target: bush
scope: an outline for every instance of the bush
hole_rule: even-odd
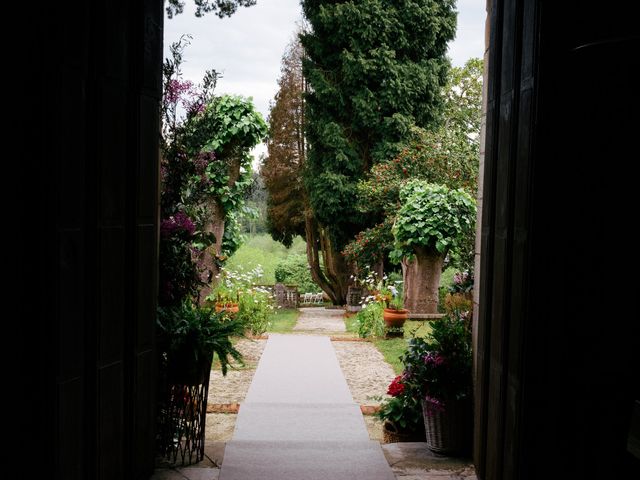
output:
[[[170,363],[181,363],[190,359],[193,365],[200,365],[204,359],[210,362],[214,353],[219,357],[221,372],[225,375],[232,360],[242,361],[242,355],[236,350],[231,341],[231,337],[242,335],[242,326],[240,320],[226,318],[223,314],[214,312],[212,309],[195,305],[187,300],[180,305],[158,309],[157,324],[158,351],[160,355],[161,365],[165,370],[170,367]]]
[[[247,331],[252,335],[257,336],[261,335],[267,331],[270,325],[269,317],[273,310],[272,295],[267,291],[256,287],[243,292],[238,301],[239,308],[236,319],[242,323]]]
[[[275,281],[287,284],[297,284],[299,292],[316,292],[321,289],[313,282],[307,260],[306,255],[296,254],[291,254],[279,262],[275,268]]]
[[[383,305],[377,302],[373,302],[366,305],[357,315],[358,334],[361,338],[374,337],[383,337],[385,333],[385,324],[383,318]]]

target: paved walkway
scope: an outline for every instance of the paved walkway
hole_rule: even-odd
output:
[[[227,444],[219,480],[343,480],[395,480],[378,442],[370,440],[358,405],[354,403],[328,337],[271,334],[245,400],[241,406],[232,440]]]

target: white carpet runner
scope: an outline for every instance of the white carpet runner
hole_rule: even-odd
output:
[[[328,337],[271,334],[261,358],[244,403],[241,404],[232,441],[227,442],[219,480],[395,480],[378,442],[370,440],[359,407],[353,400]]]

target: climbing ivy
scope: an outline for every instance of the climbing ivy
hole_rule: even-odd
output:
[[[462,189],[449,189],[446,185],[431,184],[421,180],[411,180],[400,191],[401,206],[392,229],[395,241],[393,250],[389,256],[397,263],[404,258],[411,258],[414,253],[414,247],[424,247],[438,252],[444,256],[449,250],[457,248],[465,235],[474,230],[476,210],[476,202],[469,194]]]

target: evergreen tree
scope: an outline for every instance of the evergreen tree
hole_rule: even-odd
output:
[[[278,83],[279,89],[270,106],[269,119],[268,155],[263,162],[260,171],[269,195],[267,202],[267,229],[274,239],[288,246],[296,235],[305,236],[305,194],[302,179],[302,168],[304,164],[306,151],[303,121],[304,116],[303,103],[303,94],[305,87],[305,81],[302,75],[302,48],[297,36],[289,44],[282,58],[281,73]]]
[[[357,233],[377,220],[359,213],[356,208],[357,182],[376,163],[392,158],[399,153],[402,143],[412,126],[431,127],[438,123],[443,102],[439,92],[445,82],[449,64],[445,56],[448,41],[454,37],[456,23],[455,0],[380,0],[342,1],[302,0],[303,11],[310,25],[310,32],[300,35],[305,52],[302,71],[310,86],[306,98],[306,134],[309,145],[305,173],[305,184],[311,209],[320,234],[314,247],[319,245],[323,253],[327,274],[336,289],[335,303],[344,303],[350,273],[347,264],[339,252]]]

